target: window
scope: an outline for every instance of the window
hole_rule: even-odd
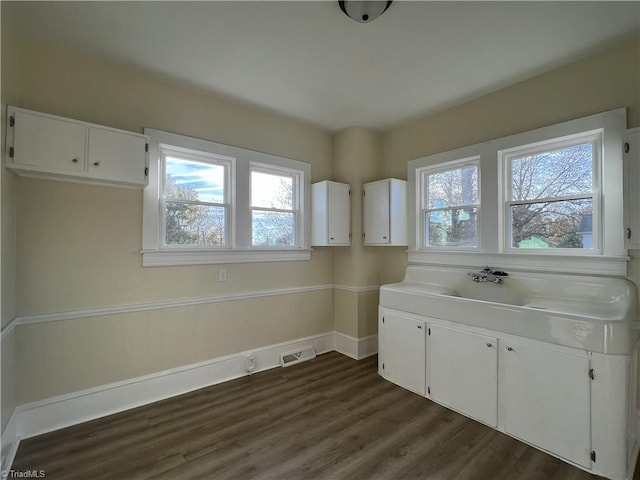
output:
[[[143,266],[181,265],[299,260],[308,260],[312,257],[309,245],[310,231],[307,211],[310,207],[310,164],[281,157],[151,129],[144,129],[150,138],[149,161],[149,185],[144,189],[143,212]]]
[[[458,266],[466,268],[487,265],[531,271],[578,273],[602,275],[626,275],[628,257],[624,240],[622,139],[626,124],[626,109],[621,108],[411,160],[408,164],[409,215],[413,214],[414,222],[408,222],[409,263]]]
[[[422,173],[422,217],[423,247],[477,247],[477,220],[480,206],[478,184],[478,164],[467,161],[455,162],[462,165],[452,168],[443,169],[426,168]]]
[[[163,234],[164,246],[225,246],[229,245],[230,204],[229,195],[229,173],[234,159],[191,151],[163,145],[160,148],[160,159],[162,172]]]
[[[299,174],[269,167],[264,165],[252,165],[251,178],[252,241],[252,245],[269,247],[278,246],[295,246],[297,242],[298,207],[297,196],[299,180]]]
[[[598,170],[601,132],[582,134],[566,139],[556,139],[533,146],[516,147],[499,153],[505,172],[505,183],[503,187],[505,194],[505,249],[588,250],[597,250],[599,246]]]

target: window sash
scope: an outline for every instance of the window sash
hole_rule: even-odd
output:
[[[477,250],[480,243],[480,220],[479,222],[481,208],[480,191],[481,172],[478,155],[473,157],[455,160],[431,166],[424,167],[419,170],[419,175],[415,176],[419,180],[418,191],[421,193],[419,198],[421,215],[420,221],[420,248],[424,250]],[[476,209],[476,231],[475,246],[435,245],[430,245],[427,230],[426,219],[428,214],[435,212],[447,212],[455,210],[464,210],[467,209]],[[460,170],[473,166],[476,170],[476,189],[474,196],[477,201],[474,203],[464,203],[453,205],[448,205],[444,207],[428,208],[429,178],[430,176],[456,170]]]
[[[251,162],[250,167],[250,193],[252,198],[250,200],[250,213],[251,249],[270,249],[277,248],[282,249],[295,248],[299,248],[303,237],[300,207],[302,201],[301,196],[304,179],[304,171],[280,166],[268,165],[255,162]],[[253,212],[269,212],[293,214],[294,221],[293,228],[293,243],[290,245],[257,245],[253,243],[253,236],[255,228],[253,221]],[[274,176],[292,178],[292,209],[273,208],[258,206],[253,206],[253,172],[261,173]]]
[[[231,236],[232,220],[231,216],[232,206],[229,200],[230,196],[230,184],[231,158],[206,152],[194,151],[174,146],[160,145],[160,206],[159,210],[160,220],[160,239],[162,248],[171,249],[182,249],[215,250],[231,248]],[[223,239],[220,245],[208,244],[167,243],[167,203],[198,206],[206,206],[224,208],[224,232]],[[196,163],[212,165],[222,167],[224,172],[223,195],[224,202],[211,202],[198,200],[176,199],[167,196],[166,191],[167,167],[167,156]]]
[[[500,251],[511,253],[533,253],[545,255],[555,255],[559,254],[570,255],[601,254],[601,205],[600,201],[603,135],[603,129],[589,131],[581,132],[564,137],[553,138],[528,145],[517,146],[498,152],[498,162],[502,164],[503,180],[501,184],[503,198],[502,229],[502,242]],[[575,200],[591,200],[592,210],[592,246],[588,248],[569,247],[547,248],[537,248],[517,247],[513,245],[513,224],[512,207],[522,205],[529,205],[541,203],[552,203]],[[513,183],[513,159],[549,153],[584,144],[591,144],[591,191],[578,194],[535,198],[528,198],[524,200],[513,200],[512,181]]]

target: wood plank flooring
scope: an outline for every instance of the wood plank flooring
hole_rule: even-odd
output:
[[[592,480],[597,478],[518,441],[383,380],[377,374],[377,357],[356,361],[337,353],[328,353],[308,362],[286,368],[278,368],[23,441],[20,446],[13,466],[14,470],[45,470],[47,479],[181,480],[226,479],[363,479]]]

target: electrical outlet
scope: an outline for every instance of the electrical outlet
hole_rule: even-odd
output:
[[[219,269],[218,272],[218,281],[221,282],[226,282],[227,280],[227,273],[226,269]]]

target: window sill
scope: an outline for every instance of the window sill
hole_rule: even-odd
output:
[[[311,259],[311,249],[291,249],[289,250],[226,250],[222,251],[200,250],[142,250],[143,267],[193,265],[220,264],[249,263],[295,261],[307,261]]]
[[[460,251],[456,252],[408,251],[408,263],[418,264],[460,266],[474,268],[488,265],[499,268],[561,273],[587,274],[621,276],[626,276],[628,256],[576,255],[549,255],[530,253],[484,253]]]

